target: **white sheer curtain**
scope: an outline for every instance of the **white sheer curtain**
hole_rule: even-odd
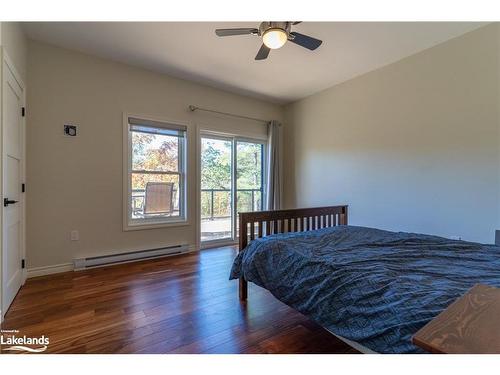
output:
[[[280,143],[281,137],[281,125],[277,120],[273,120],[268,123],[268,164],[266,200],[267,204],[266,206],[268,210],[276,210],[281,208],[281,193],[282,189],[281,172],[281,162],[280,158],[281,152],[281,147]]]

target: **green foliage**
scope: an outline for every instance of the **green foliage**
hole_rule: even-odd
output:
[[[231,142],[215,141],[211,141],[205,140],[202,148],[201,159],[201,185],[202,189],[231,189],[231,160],[230,158]]]
[[[201,185],[202,189],[214,189],[227,190],[229,191],[215,191],[213,197],[213,211],[214,216],[230,216],[231,208],[231,195],[230,191],[231,187],[231,141],[214,140],[204,139],[202,144],[201,163]],[[237,207],[238,211],[250,211],[260,207],[261,196],[260,192],[254,192],[254,207],[252,207],[251,199],[252,193],[249,191],[238,191],[242,189],[261,189],[261,171],[262,146],[259,144],[243,142],[238,142],[237,147]],[[210,217],[212,196],[210,191],[202,191],[201,198],[201,209],[202,217]]]
[[[163,171],[178,172],[178,162],[179,138],[172,136],[158,135],[136,132],[132,132],[132,167],[134,170],[157,171]],[[142,174],[134,173],[132,176],[132,189],[144,189],[147,182],[173,182],[177,185],[174,189],[178,189],[178,176],[172,175],[162,175]]]
[[[237,147],[237,183],[238,189],[259,189],[261,186],[261,167],[262,147],[260,144],[240,142]]]

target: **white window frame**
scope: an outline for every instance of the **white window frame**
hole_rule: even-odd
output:
[[[187,156],[189,133],[187,124],[183,122],[151,117],[146,115],[128,113],[124,113],[123,116],[123,231],[139,230],[189,225],[188,216],[188,211],[187,193],[188,189],[187,168],[188,161]],[[132,219],[131,204],[130,205],[132,190],[131,182],[132,168],[132,139],[129,122],[130,117],[138,118],[148,121],[152,121],[165,124],[165,128],[169,129],[169,123],[173,127],[181,125],[186,127],[185,141],[179,143],[179,216]],[[157,127],[162,127],[159,123]]]

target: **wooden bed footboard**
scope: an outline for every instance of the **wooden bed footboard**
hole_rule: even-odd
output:
[[[239,213],[239,251],[243,250],[252,240],[273,234],[293,232],[301,232],[348,224],[348,205],[282,210],[249,212]],[[248,291],[247,281],[240,277],[239,284],[239,298],[243,301],[247,299]]]

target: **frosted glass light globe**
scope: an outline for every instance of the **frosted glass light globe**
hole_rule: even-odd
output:
[[[287,35],[285,31],[281,29],[277,28],[273,28],[266,30],[263,35],[263,42],[268,48],[273,49],[278,49],[280,48],[286,43],[287,39]]]

